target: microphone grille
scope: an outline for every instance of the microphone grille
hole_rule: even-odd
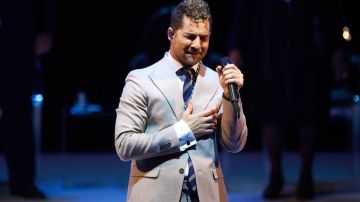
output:
[[[221,59],[221,66],[226,66],[228,64],[233,64],[233,62],[231,58],[229,57],[224,57],[222,58]]]

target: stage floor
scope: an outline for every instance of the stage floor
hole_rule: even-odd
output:
[[[52,202],[89,202],[93,201],[100,202],[114,202],[125,201],[130,162],[122,162],[114,153],[82,153],[60,154],[43,154],[39,156],[38,173],[37,179],[39,187],[50,197],[45,201]],[[350,152],[321,152],[316,155],[314,167],[314,174],[316,196],[312,201],[331,202],[360,202],[360,170],[354,170],[352,156]],[[262,152],[252,152],[244,151],[243,153],[222,155],[222,161],[225,178],[231,202],[257,202],[264,201],[261,196],[263,189],[266,185],[267,181],[267,162]],[[271,200],[280,202],[289,201],[297,201],[294,195],[299,169],[299,157],[297,153],[293,152],[286,152],[284,155],[284,174],[286,182],[284,189],[284,198],[277,200]],[[13,202],[30,201],[19,198],[10,196],[8,188],[6,183],[7,179],[7,171],[3,154],[0,153],[0,202]]]

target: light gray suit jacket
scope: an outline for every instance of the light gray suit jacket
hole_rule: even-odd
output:
[[[217,141],[221,144],[223,148],[231,152],[238,152],[243,148],[247,138],[247,131],[246,120],[241,107],[241,101],[239,101],[241,112],[240,119],[237,119],[230,102],[222,98],[223,90],[220,85],[217,73],[203,65],[201,66],[192,97],[193,105],[193,114],[215,106],[222,99],[222,105],[218,114],[223,114],[221,124],[217,134],[208,135],[197,140],[197,144],[191,148],[182,152],[179,147],[179,141],[173,125],[180,120],[184,111],[184,104],[178,79],[175,71],[168,59],[164,58],[149,67],[132,71],[128,74],[118,107],[115,130],[115,145],[118,156],[124,161],[132,160],[127,197],[127,201],[144,202],[177,202],[180,198],[184,176],[184,169],[186,168],[188,156],[190,155],[195,169],[198,193],[200,201],[208,202],[215,201],[228,201],[224,182],[217,151]]]

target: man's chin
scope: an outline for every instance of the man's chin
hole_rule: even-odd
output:
[[[202,59],[201,55],[197,54],[198,55],[186,54],[186,58],[185,60],[187,64],[187,65],[192,66],[196,64]]]

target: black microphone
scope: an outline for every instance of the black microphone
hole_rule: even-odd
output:
[[[237,85],[233,83],[229,83],[228,86],[230,95],[230,99],[234,104],[234,102],[237,103],[238,101],[239,96],[237,90]],[[228,64],[233,64],[232,59],[229,57],[223,57],[221,60],[221,66],[224,67]]]
[[[229,83],[228,86],[229,91],[230,95],[230,100],[232,103],[233,107],[237,114],[238,119],[240,115],[240,110],[238,104],[239,98],[239,94],[237,90],[237,85],[234,83]],[[233,62],[231,58],[229,57],[224,57],[222,58],[221,59],[221,66],[224,67],[228,64],[233,64]]]

